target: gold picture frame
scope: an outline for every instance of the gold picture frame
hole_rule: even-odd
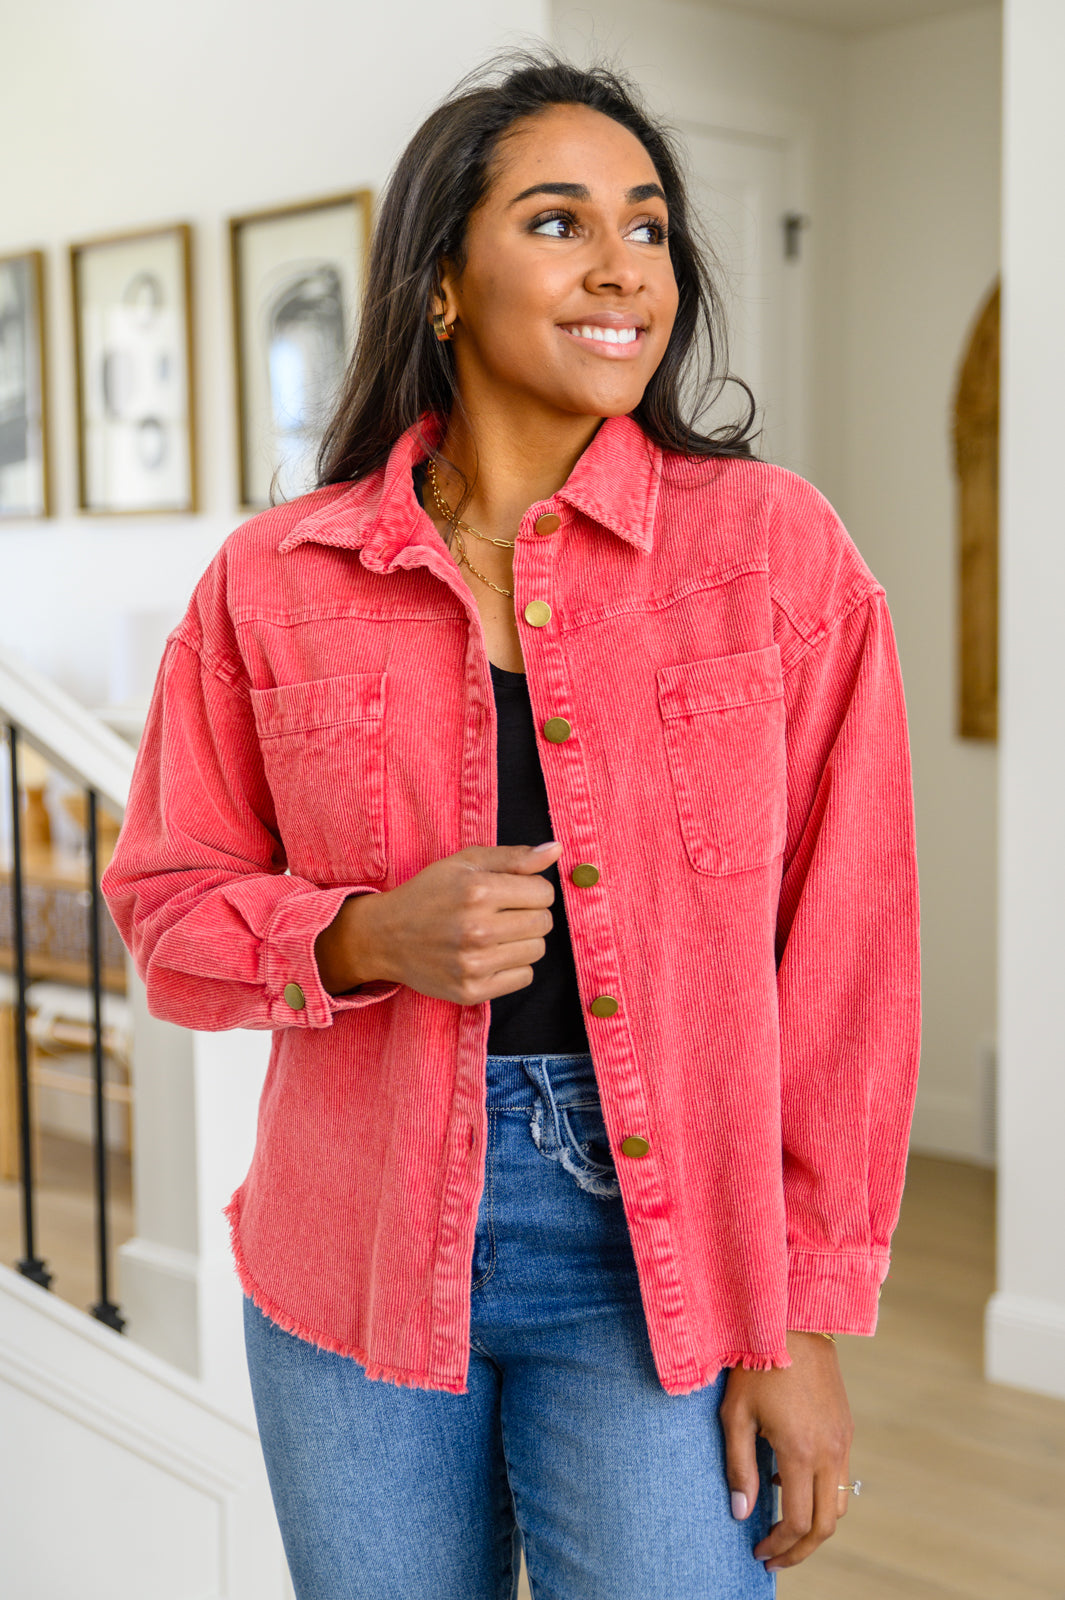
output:
[[[249,512],[269,506],[276,496],[287,499],[310,489],[313,460],[352,351],[368,261],[373,202],[371,190],[362,188],[233,216],[229,220],[236,428],[240,506]]]
[[[44,252],[36,248],[0,256],[0,520],[37,519],[51,515],[47,366]]]
[[[956,732],[960,737],[995,743],[998,735],[999,659],[999,557],[998,553],[1001,281],[997,277],[970,327],[956,382],[953,406],[953,447],[956,489],[957,616],[956,621]]]
[[[78,456],[78,510],[93,515],[187,514],[198,510],[191,224],[180,222],[82,240],[69,246],[73,304]]]

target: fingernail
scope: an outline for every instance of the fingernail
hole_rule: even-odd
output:
[[[533,847],[534,850],[545,850],[549,848],[553,848],[557,842],[552,840],[539,844],[538,844]]]
[[[742,1491],[731,1491],[731,1507],[733,1518],[741,1519],[745,1517],[747,1513],[747,1497]]]

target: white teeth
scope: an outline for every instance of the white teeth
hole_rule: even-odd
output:
[[[625,344],[635,342],[639,330],[633,327],[627,328],[617,328],[583,325],[573,330],[579,336],[602,342]]]

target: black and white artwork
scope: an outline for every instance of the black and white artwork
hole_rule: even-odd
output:
[[[97,512],[181,512],[195,509],[194,433],[192,411],[192,348],[190,274],[190,228],[182,225],[72,246],[79,413],[79,499],[82,510]]]
[[[230,219],[231,238],[241,503],[250,510],[295,497],[313,487],[317,454],[326,424],[337,399],[354,341],[368,242],[371,202],[366,190]]]
[[[0,258],[0,518],[30,518],[45,516],[49,511],[44,400],[43,257],[40,251],[33,251]]]

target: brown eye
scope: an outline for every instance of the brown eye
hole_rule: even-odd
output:
[[[645,240],[640,241],[655,244],[662,244],[668,236],[668,230],[664,225],[656,221],[648,220],[635,225],[633,233],[645,233],[651,236]]]
[[[561,238],[567,236],[565,231],[576,226],[576,220],[571,214],[559,212],[545,217],[541,217],[532,224],[530,231],[550,237]]]

